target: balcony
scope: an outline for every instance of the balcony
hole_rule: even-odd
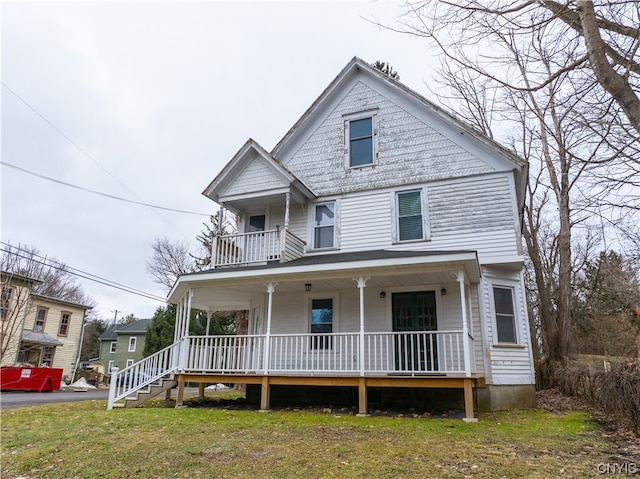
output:
[[[227,235],[216,237],[213,243],[212,264],[214,268],[223,267],[265,263],[274,261],[281,262],[291,261],[304,255],[306,243],[285,228],[265,231]]]

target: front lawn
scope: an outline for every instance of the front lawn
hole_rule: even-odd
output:
[[[578,411],[553,412],[534,410],[481,415],[478,423],[465,423],[459,419],[431,419],[407,417],[359,417],[349,414],[297,411],[263,413],[219,408],[167,408],[153,407],[107,411],[103,401],[51,405],[2,411],[1,440],[1,478],[118,478],[199,478],[228,477],[290,478],[404,478],[447,477],[500,478],[601,477],[602,464],[621,463],[619,453],[587,413]]]

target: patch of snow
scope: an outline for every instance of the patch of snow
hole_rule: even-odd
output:
[[[231,388],[221,383],[216,383],[218,384],[213,384],[206,387],[205,390],[220,390],[229,389]]]

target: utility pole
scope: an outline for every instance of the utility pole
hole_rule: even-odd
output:
[[[117,319],[117,314],[122,312],[117,310],[113,311],[114,313],[114,318],[113,323],[115,326]]]

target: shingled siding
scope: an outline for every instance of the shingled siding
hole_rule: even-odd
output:
[[[270,168],[263,162],[258,160],[256,156],[253,160],[246,165],[242,173],[235,180],[229,184],[225,191],[225,196],[232,196],[236,194],[243,194],[287,186],[281,178],[277,177],[272,168]]]
[[[474,156],[401,107],[362,82],[357,83],[324,121],[316,129],[302,146],[284,165],[319,195],[328,195],[464,176],[486,173],[494,170],[489,165]],[[375,167],[350,169],[345,167],[344,144],[344,115],[376,108],[378,156]]]

